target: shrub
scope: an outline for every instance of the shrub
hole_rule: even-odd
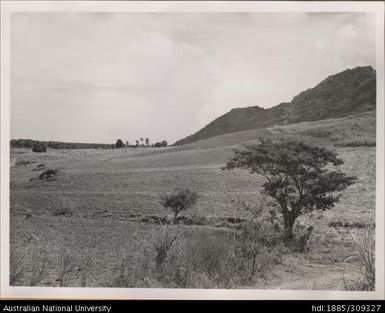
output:
[[[167,141],[165,140],[164,140],[160,142],[156,142],[154,145],[154,147],[160,148],[161,147],[167,147],[168,145]]]
[[[34,144],[32,148],[32,151],[36,153],[40,153],[47,152],[47,148],[45,144],[40,142],[38,142]]]
[[[124,144],[122,140],[120,139],[118,139],[115,145],[116,148],[120,148],[124,147]]]
[[[260,273],[266,270],[272,263],[272,259],[275,253],[270,252],[279,252],[279,249],[275,250],[275,248],[280,247],[282,243],[282,235],[273,225],[273,224],[265,220],[259,219],[253,219],[243,225],[237,239],[238,253],[240,257],[245,258],[250,264],[250,272],[249,279],[252,279],[256,273]]]
[[[169,208],[173,212],[174,216],[173,220],[174,224],[177,222],[178,215],[181,211],[186,210],[195,205],[198,199],[198,193],[190,190],[191,189],[184,189],[180,190],[175,190],[174,193],[161,195],[161,203],[165,208]]]

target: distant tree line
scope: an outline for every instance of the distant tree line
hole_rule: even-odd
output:
[[[109,144],[86,143],[73,143],[53,141],[42,141],[27,139],[14,139],[10,141],[10,148],[32,148],[35,146],[45,146],[46,148],[57,149],[110,149],[116,146],[115,145]]]
[[[131,146],[127,140],[125,144],[121,139],[117,140],[115,144],[109,144],[87,143],[74,143],[54,141],[43,141],[28,139],[12,139],[10,142],[10,148],[34,148],[38,147],[39,152],[45,152],[46,148],[57,149],[105,149],[122,148],[129,147],[133,148],[140,147],[167,147],[168,145],[167,141],[165,140],[151,144],[149,138],[144,139],[142,137],[140,140],[136,140],[136,144]]]
[[[155,147],[159,148],[162,147],[166,147],[168,146],[168,142],[165,140],[151,144],[149,139],[148,136],[145,140],[143,137],[135,141],[135,145],[130,145],[128,141],[127,140],[125,144],[121,139],[116,140],[115,147],[118,148],[125,148],[131,147],[135,148],[140,147]]]

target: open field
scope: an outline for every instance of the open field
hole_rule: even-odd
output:
[[[177,226],[184,231],[183,240],[192,242],[218,236],[231,244],[232,224],[223,222],[235,217],[246,218],[247,212],[239,208],[234,200],[238,198],[257,205],[263,200],[259,191],[263,183],[262,178],[242,170],[224,172],[221,168],[231,156],[234,147],[245,142],[255,142],[261,135],[275,137],[294,137],[324,145],[336,150],[345,163],[341,167],[342,171],[358,177],[358,182],[347,189],[340,201],[332,210],[325,212],[315,212],[299,218],[297,223],[314,226],[314,231],[310,240],[308,253],[287,253],[268,270],[263,270],[257,278],[249,282],[234,279],[223,285],[195,279],[196,284],[187,287],[222,287],[288,289],[343,289],[343,273],[349,277],[349,269],[342,262],[355,252],[350,233],[360,234],[365,226],[372,226],[375,222],[375,114],[365,113],[357,117],[291,125],[224,135],[183,146],[158,149],[70,150],[53,150],[40,154],[21,149],[11,150],[10,209],[11,251],[22,257],[23,276],[14,284],[28,286],[33,269],[32,265],[37,250],[45,247],[54,263],[47,276],[36,285],[57,287],[62,251],[69,251],[72,256],[78,258],[78,266],[68,286],[113,286],[117,267],[125,256],[137,264],[162,226],[148,222],[148,217],[167,215],[160,203],[160,195],[177,187],[189,188],[198,192],[201,196],[196,206],[185,214],[197,220],[210,218],[215,222]],[[38,164],[44,164],[45,168],[60,170],[55,181],[41,181],[35,178],[42,172],[33,171]],[[141,278],[133,279],[133,286],[146,287],[160,287],[159,282]],[[85,268],[91,269],[85,283]],[[90,265],[79,266],[85,259]]]

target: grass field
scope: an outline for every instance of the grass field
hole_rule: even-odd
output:
[[[98,150],[50,150],[46,153],[40,154],[21,149],[12,149],[11,154],[10,202],[11,253],[15,254],[21,273],[15,285],[29,285],[34,270],[33,265],[38,256],[36,251],[48,252],[51,264],[47,275],[35,285],[44,286],[58,286],[62,280],[60,274],[64,251],[77,260],[76,269],[67,282],[69,286],[114,286],[116,270],[122,259],[127,258],[134,264],[146,252],[145,247],[150,244],[161,226],[143,221],[145,216],[163,216],[167,214],[160,204],[160,195],[177,187],[189,188],[198,192],[201,196],[196,206],[187,215],[198,217],[214,218],[246,217],[246,211],[238,210],[233,200],[237,198],[256,204],[261,201],[260,189],[263,183],[262,178],[241,170],[228,172],[221,169],[238,144],[255,142],[259,136],[282,137],[295,137],[334,149],[345,162],[341,167],[345,173],[359,177],[358,182],[347,189],[339,203],[331,211],[308,214],[300,218],[298,223],[315,226],[310,240],[308,253],[288,253],[274,265],[274,270],[266,270],[255,280],[248,282],[231,281],[230,287],[244,288],[299,289],[343,289],[343,274],[349,275],[349,270],[342,262],[355,252],[350,233],[361,234],[363,227],[375,224],[375,114],[365,113],[358,116],[310,123],[303,123],[224,135],[183,146],[163,148]],[[215,236],[231,237],[231,226],[212,223],[207,225],[183,225],[179,227],[185,231],[183,238],[188,241],[205,239]],[[35,178],[41,173],[33,170],[39,164],[44,164],[45,168],[60,169],[56,181],[41,181]],[[159,287],[159,283],[151,280],[134,280],[134,286]],[[196,287],[222,287],[202,280]]]

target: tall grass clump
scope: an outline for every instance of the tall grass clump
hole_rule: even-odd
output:
[[[32,264],[30,280],[29,282],[30,286],[35,286],[46,278],[54,267],[54,263],[51,257],[51,253],[44,249],[34,250],[31,260]]]
[[[118,256],[115,262],[112,274],[112,279],[104,285],[108,287],[119,287],[123,288],[140,287],[157,287],[157,285],[153,283],[154,279],[154,251],[152,246],[150,240],[145,240],[138,243],[134,243],[130,250],[126,252],[126,254],[122,256]]]
[[[187,238],[178,248],[173,251],[175,253],[170,260],[170,265],[176,269],[173,279],[173,283],[180,288],[231,288],[235,283],[238,277],[238,265],[234,253],[234,247],[229,234],[220,232],[214,233],[202,233],[197,236]]]
[[[9,285],[12,286],[16,285],[21,282],[25,274],[25,269],[23,264],[23,260],[24,256],[21,252],[21,248],[15,248],[10,250],[10,264],[9,281]]]
[[[346,290],[352,290],[371,291],[375,290],[375,249],[374,228],[367,228],[361,236],[357,237],[353,234],[351,234],[354,246],[356,252],[351,256],[345,259],[344,263],[349,264],[351,269],[353,273],[351,278],[345,278],[344,274],[344,286]]]
[[[68,198],[64,197],[59,197],[59,198],[55,200],[52,204],[52,205],[54,208],[52,212],[53,215],[56,216],[61,216],[59,215],[68,216],[72,216],[74,212],[75,206],[74,202]]]
[[[76,274],[78,266],[77,266],[79,261],[68,251],[62,251],[59,255],[58,263],[57,267],[58,271],[58,278],[59,286],[62,287],[68,287],[72,281],[76,278]]]

